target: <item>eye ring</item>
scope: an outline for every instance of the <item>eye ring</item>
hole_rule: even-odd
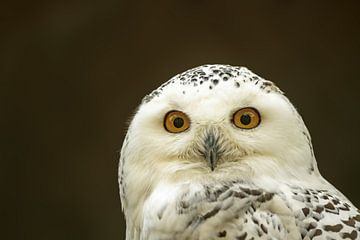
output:
[[[167,112],[164,118],[164,129],[171,133],[178,133],[186,131],[190,126],[190,120],[188,116],[184,113],[180,111],[176,110],[172,110],[172,111]]]
[[[252,107],[244,107],[246,108],[242,108],[236,111],[233,115],[232,121],[235,126],[242,129],[251,129],[255,128],[259,125],[261,121],[261,117],[260,114],[258,110]]]

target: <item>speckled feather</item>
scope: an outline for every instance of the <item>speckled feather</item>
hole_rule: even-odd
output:
[[[360,212],[349,202],[330,190],[318,189],[303,189],[296,186],[286,185],[274,192],[269,192],[247,183],[235,181],[214,185],[191,186],[186,184],[181,186],[182,190],[174,202],[165,204],[156,211],[148,210],[149,214],[145,215],[152,220],[145,231],[148,238],[161,240],[170,239],[327,239],[359,239],[360,219]]]
[[[247,68],[227,65],[202,65],[202,66],[191,69],[188,70],[175,76],[163,84],[157,89],[150,94],[145,97],[142,102],[146,103],[150,101],[155,97],[159,96],[166,87],[171,84],[176,84],[184,86],[197,87],[201,85],[205,85],[210,90],[217,86],[219,82],[223,81],[224,82],[228,81],[229,79],[233,81],[234,87],[239,88],[242,83],[252,82],[260,88],[268,93],[275,92],[282,93],[280,89],[275,86],[275,84],[262,78],[248,70]],[[187,91],[183,90],[182,92],[185,96],[186,92]]]
[[[246,68],[226,65],[204,65],[177,75],[145,97],[128,130],[121,153],[119,171],[120,195],[127,223],[127,240],[214,239],[244,240],[255,239],[360,239],[360,212],[345,196],[322,177],[318,170],[309,134],[300,116],[281,90],[271,82],[256,75]],[[263,126],[254,131],[240,131],[231,127],[231,123],[227,120],[228,112],[247,104],[258,107],[264,116]],[[184,110],[193,118],[193,128],[179,135],[173,135],[165,132],[161,122],[165,113],[173,108]],[[220,158],[216,169],[211,172],[203,159],[201,148],[209,134],[215,136]]]

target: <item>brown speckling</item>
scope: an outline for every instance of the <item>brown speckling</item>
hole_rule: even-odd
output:
[[[217,235],[219,238],[226,237],[227,232],[224,230],[222,231],[217,233],[219,234]]]
[[[260,226],[262,230],[266,235],[268,232],[267,228],[262,224]]]
[[[334,205],[330,202],[329,202],[325,205],[324,206],[324,207],[331,210],[335,210],[335,209]]]
[[[281,90],[277,88],[275,84],[271,82],[261,78],[256,75],[249,70],[245,68],[227,65],[215,65],[207,65],[199,66],[195,68],[188,70],[175,76],[166,82],[162,84],[159,88],[155,90],[143,98],[142,102],[146,103],[150,101],[154,98],[160,96],[165,89],[169,84],[177,84],[185,86],[197,87],[206,81],[210,81],[213,85],[208,87],[211,89],[220,84],[220,81],[230,81],[230,78],[234,80],[235,86],[237,88],[241,87],[239,81],[248,82],[250,77],[251,82],[256,80],[256,84],[253,86],[258,86],[260,85],[260,89],[267,93],[274,92],[280,94],[284,94]],[[211,70],[211,73],[206,73],[205,70]],[[242,79],[234,79],[236,77],[240,77]],[[257,85],[257,83],[261,83],[262,84]]]
[[[310,211],[310,209],[308,208],[303,208],[302,210],[305,216],[309,216],[308,215]]]
[[[356,222],[355,221],[353,218],[349,218],[348,220],[342,220],[342,222],[349,226],[354,227],[355,227]]]
[[[315,210],[314,211],[320,214],[320,213],[324,211],[324,208],[320,206],[317,206]]]
[[[247,195],[241,192],[235,192],[234,195],[234,197],[240,198],[244,198],[248,196]]]
[[[247,233],[246,232],[241,235],[236,237],[236,240],[245,240],[247,236]]]
[[[220,210],[220,207],[215,207],[214,209],[206,213],[203,217],[205,219],[211,218],[212,217],[217,214]]]
[[[342,236],[343,239],[350,238],[348,239],[354,240],[356,239],[358,235],[356,231],[354,230],[350,233],[343,233]]]
[[[322,230],[320,229],[316,229],[314,233],[313,237],[320,236],[322,234]]]
[[[354,219],[359,222],[360,222],[360,214],[358,215],[357,215],[354,217],[352,218]]]
[[[259,221],[254,217],[252,217],[252,221],[257,225],[259,225]]]
[[[274,195],[273,193],[266,193],[262,195],[257,199],[259,202],[264,202],[268,201],[272,199]]]
[[[350,208],[345,205],[338,207],[340,210],[345,211],[350,211]]]
[[[334,225],[325,225],[324,228],[325,231],[338,232],[343,228],[343,225],[341,224],[338,224]]]
[[[317,227],[317,223],[315,222],[313,222],[309,224],[306,229],[308,230],[306,231],[310,231],[311,229],[315,229]]]

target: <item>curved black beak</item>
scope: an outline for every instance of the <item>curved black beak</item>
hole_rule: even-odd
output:
[[[204,150],[202,153],[205,159],[209,164],[212,171],[214,171],[215,168],[220,154],[219,155],[218,137],[216,137],[214,133],[209,133],[206,137],[204,143]]]

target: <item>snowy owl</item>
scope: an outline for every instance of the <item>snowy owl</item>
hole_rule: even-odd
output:
[[[226,65],[204,65],[189,70],[175,76],[143,98],[142,102],[131,122],[122,147],[119,168],[120,195],[126,220],[126,240],[166,240],[197,239],[201,240],[226,239],[236,240],[265,239],[360,239],[360,212],[347,198],[320,175],[314,155],[309,133],[300,115],[283,93],[275,84],[256,75],[246,68]]]

